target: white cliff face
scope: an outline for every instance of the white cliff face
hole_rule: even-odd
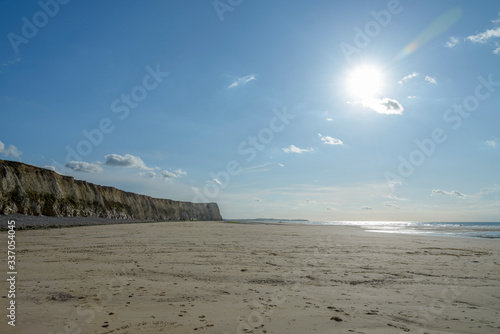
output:
[[[167,220],[222,220],[217,203],[198,203],[182,202],[165,199],[159,199],[123,191],[110,187],[100,186],[67,176],[63,176],[49,170],[16,162],[0,160],[0,214],[7,214],[18,213],[30,215],[98,217],[124,219]]]

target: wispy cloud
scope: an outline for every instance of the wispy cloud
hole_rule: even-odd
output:
[[[157,172],[152,171],[142,172],[141,171],[140,175],[147,178],[156,178],[163,179],[167,181],[169,181],[175,178],[179,178],[187,174],[188,173],[181,169],[178,169],[174,171],[165,170],[161,170]]]
[[[417,72],[413,72],[405,76],[399,81],[397,82],[401,85],[405,82],[409,80],[419,76],[421,74]]]
[[[343,145],[343,142],[339,139],[328,136],[324,136],[320,133],[318,133],[318,135],[322,141],[326,144],[331,145]]]
[[[354,104],[361,104],[365,108],[367,108],[381,114],[388,114],[401,115],[405,109],[403,107],[397,100],[388,98],[382,99],[366,99],[362,101],[354,102]]]
[[[0,141],[0,153],[4,155],[4,156],[8,156],[10,155],[14,157],[19,157],[22,153],[22,152],[18,150],[16,146],[12,145],[10,145],[6,147],[4,143]]]
[[[437,84],[437,82],[435,78],[431,77],[428,75],[426,75],[425,78],[425,80],[433,84]]]
[[[484,143],[488,146],[494,148],[496,148],[497,147],[499,142],[498,138],[494,137],[492,139],[488,140],[487,139]]]
[[[437,195],[452,196],[464,199],[465,198],[468,196],[458,191],[452,190],[454,191],[447,191],[440,189],[433,189],[431,195]]]
[[[312,148],[304,149],[298,148],[298,147],[294,145],[290,145],[289,147],[285,148],[283,148],[283,151],[286,153],[300,153],[298,154],[305,152],[312,152],[315,150]]]
[[[239,78],[228,86],[227,88],[234,88],[247,83],[251,81],[256,80],[256,77],[253,75],[249,75]]]
[[[413,72],[405,76],[399,81],[398,80],[398,84],[402,85],[404,83],[412,79],[416,78],[421,77],[421,74],[417,72]],[[433,84],[437,84],[437,83],[436,79],[428,75],[427,74],[424,78],[424,80],[429,82]]]
[[[66,162],[65,167],[74,171],[84,172],[89,173],[99,173],[103,170],[101,166],[97,163],[91,163],[80,161],[71,161],[67,163]]]
[[[253,201],[257,202],[261,202],[263,200],[260,198],[256,197],[252,199],[254,200]]]
[[[473,35],[466,37],[466,40],[468,40],[474,43],[479,43],[483,44],[488,42],[491,39],[500,37],[500,27],[498,27],[494,29],[485,30],[487,31],[474,35]]]
[[[485,44],[496,38],[500,38],[500,27],[497,27],[493,29],[489,29],[481,33],[480,33],[466,37],[466,40],[470,41],[474,43]],[[500,42],[496,39],[494,43],[496,47],[493,51],[494,54],[500,54]],[[500,22],[499,20],[495,20],[492,22],[496,23]]]
[[[392,203],[385,203],[385,206],[397,209],[400,209],[400,206],[396,204]]]
[[[390,194],[384,197],[394,200],[402,201],[406,201],[409,199],[403,198],[398,197],[393,194]]]
[[[373,208],[371,207],[365,206],[360,208],[362,210],[373,210]]]
[[[450,37],[449,41],[447,43],[446,41],[445,47],[449,48],[453,48],[454,47],[458,44],[459,44],[459,39],[456,37],[452,37],[454,36]]]

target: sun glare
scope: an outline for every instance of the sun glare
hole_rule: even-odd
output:
[[[381,71],[377,67],[371,66],[362,66],[355,69],[348,75],[347,82],[347,87],[349,94],[353,97],[363,99],[367,99],[375,97],[381,91],[383,84],[383,76]]]

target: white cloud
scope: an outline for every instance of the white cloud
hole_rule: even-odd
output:
[[[286,153],[300,153],[298,154],[305,152],[311,152],[315,150],[313,148],[303,149],[299,148],[294,145],[290,145],[289,147],[285,148],[283,148],[283,151]]]
[[[126,154],[123,156],[116,154],[109,154],[104,157],[105,160],[103,164],[107,166],[119,167],[134,168],[147,170],[151,170],[151,168],[148,168],[142,160],[138,157],[128,154]]]
[[[284,164],[280,163],[277,164],[281,167],[284,167]]]
[[[455,37],[451,36],[453,37],[450,37],[449,41],[445,44],[445,47],[449,48],[453,48],[454,47],[458,44],[459,44],[459,39]]]
[[[260,202],[263,200],[257,197],[256,197],[252,199],[256,202]]]
[[[180,177],[188,174],[187,173],[187,172],[181,169],[177,169],[173,172],[178,176],[176,177]]]
[[[488,146],[493,147],[491,148],[496,148],[499,142],[500,141],[496,138],[494,137],[490,140],[486,140],[484,143]]]
[[[371,210],[374,208],[370,207],[364,206],[366,207],[361,207],[362,210]]]
[[[43,166],[43,168],[56,172],[56,168],[54,166],[50,165],[45,165],[47,166]]]
[[[179,178],[183,176],[184,175],[188,175],[186,174],[188,173],[181,169],[178,169],[173,172],[167,170],[163,170],[157,173],[153,171],[141,172],[140,175],[147,178],[162,178],[168,181],[174,178]]]
[[[71,161],[65,164],[66,169],[67,168],[75,171],[91,173],[98,173],[102,172],[102,168],[99,164],[95,163],[89,163],[81,161]]]
[[[405,82],[411,79],[419,76],[421,74],[417,72],[413,72],[409,74],[401,79],[398,83],[401,85]]]
[[[10,145],[7,147],[6,148],[4,143],[0,141],[0,153],[4,155],[4,156],[8,156],[10,155],[14,157],[19,157],[22,153],[14,145]]]
[[[222,183],[222,182],[216,178],[214,178],[214,179],[206,181],[206,183],[210,184],[211,183],[219,185],[223,184]]]
[[[320,132],[318,135],[325,144],[332,145],[343,145],[343,142],[339,139],[328,136],[323,136]]]
[[[251,81],[256,80],[256,77],[253,75],[249,75],[239,78],[228,86],[227,88],[234,88],[247,83]]]
[[[491,39],[500,38],[500,27],[496,28],[487,30],[484,32],[474,35],[469,36],[465,39],[469,41],[470,41],[474,43],[484,44],[490,41]],[[500,43],[496,40],[495,43],[496,49],[492,51],[495,54],[500,54]],[[496,23],[500,22],[500,18],[499,20],[495,20],[492,22]]]
[[[435,78],[429,77],[431,76],[426,75],[425,78],[425,80],[433,84],[437,84],[437,82]]]
[[[446,191],[439,189],[433,189],[432,191],[432,195],[440,195],[449,196],[453,196],[461,198],[465,198],[468,196],[458,191]]]
[[[413,72],[404,77],[399,81],[397,82],[401,85],[407,81],[421,76],[421,74],[417,72]],[[423,79],[434,84],[438,84],[437,83],[436,79],[428,75],[426,75]]]
[[[333,121],[333,118],[326,118],[326,120],[330,122]]]
[[[409,199],[403,198],[398,197],[393,194],[390,194],[384,197],[394,200],[402,201],[406,201]]]
[[[410,99],[414,99],[418,97],[416,96],[409,96],[406,98]]]
[[[498,28],[486,30],[487,31],[474,35],[469,36],[465,39],[475,43],[479,43],[483,44],[487,42],[489,39],[494,38],[500,37],[500,27],[498,27]]]
[[[382,99],[370,99],[364,100],[360,102],[354,102],[357,103],[361,103],[363,107],[374,110],[376,112],[382,114],[394,114],[401,115],[405,109],[403,107],[397,100],[386,98]]]

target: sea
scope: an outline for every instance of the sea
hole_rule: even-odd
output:
[[[369,232],[380,233],[392,233],[435,236],[495,239],[500,240],[500,222],[427,222],[405,221],[317,221],[284,219],[286,220],[271,219],[275,222],[314,225],[324,225],[357,226],[364,229]],[[255,219],[254,222],[269,222],[269,219]]]

